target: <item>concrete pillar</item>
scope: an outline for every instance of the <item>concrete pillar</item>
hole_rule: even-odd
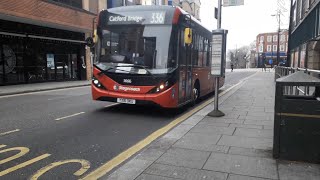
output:
[[[86,46],[85,54],[86,58],[86,74],[87,80],[90,80],[92,77],[92,67],[93,67],[91,59],[91,55],[90,48]],[[87,37],[91,37],[91,33],[86,33],[85,35],[86,39]]]

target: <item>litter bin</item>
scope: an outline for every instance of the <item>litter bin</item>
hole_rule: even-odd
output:
[[[275,112],[274,125],[273,157],[282,159],[298,161],[303,161],[316,163],[320,163],[320,97],[319,97],[320,79],[314,77],[300,71],[276,80]]]

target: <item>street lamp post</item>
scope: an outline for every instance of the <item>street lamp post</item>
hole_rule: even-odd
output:
[[[280,12],[276,12],[278,13],[271,16],[278,16],[278,26],[277,41],[277,63],[279,63],[280,59],[280,34],[281,26],[280,28],[281,24],[281,16]]]

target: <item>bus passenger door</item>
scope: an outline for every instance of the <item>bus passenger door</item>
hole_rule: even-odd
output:
[[[179,35],[179,46],[178,44],[179,50],[179,62],[178,60],[179,66],[179,104],[181,104],[185,102],[186,100],[186,81],[187,77],[186,54],[186,46],[184,40],[184,30],[180,30]]]
[[[185,103],[187,101],[191,99],[192,95],[192,63],[191,59],[192,59],[191,45],[189,45],[185,44],[184,34],[184,30],[180,30],[179,57],[179,104]]]

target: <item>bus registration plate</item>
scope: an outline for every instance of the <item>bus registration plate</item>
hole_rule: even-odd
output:
[[[136,104],[136,100],[132,99],[118,98],[117,99],[118,104],[119,103],[132,104]]]

